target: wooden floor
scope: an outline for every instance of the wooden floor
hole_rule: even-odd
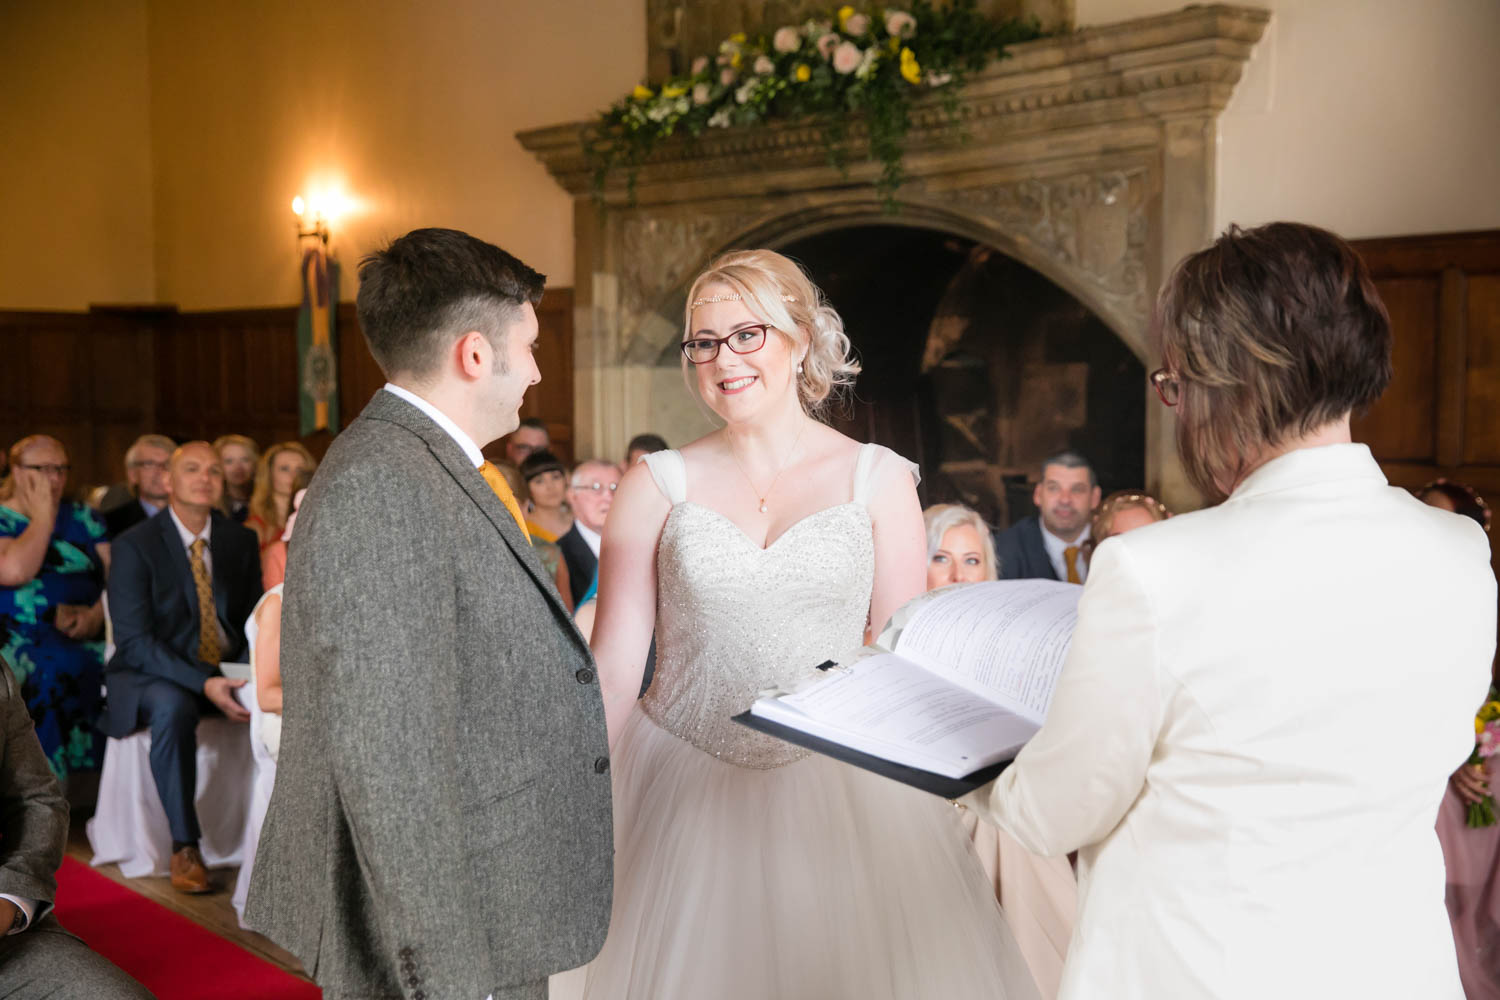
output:
[[[296,958],[263,936],[240,927],[230,901],[238,873],[238,868],[214,869],[210,874],[216,891],[202,895],[189,895],[174,890],[166,877],[127,878],[121,875],[117,865],[110,864],[96,868],[98,872],[247,950],[259,957],[303,979],[308,980]],[[85,833],[84,822],[81,818],[72,823],[66,855],[86,864],[91,863],[93,854]]]

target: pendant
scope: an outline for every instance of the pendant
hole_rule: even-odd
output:
[[[763,499],[759,507],[759,511],[762,513],[767,513],[768,509],[766,504]]]

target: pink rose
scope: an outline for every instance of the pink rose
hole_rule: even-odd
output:
[[[773,73],[775,69],[774,63],[768,56],[762,55],[755,60],[753,67],[754,72],[759,75],[769,75]]]
[[[885,23],[888,34],[894,37],[905,39],[914,36],[917,26],[915,18],[907,12],[896,10],[888,10],[885,16]]]
[[[780,53],[791,53],[797,51],[801,45],[801,41],[798,31],[795,27],[786,26],[777,30],[773,37],[773,49]]]
[[[832,58],[833,67],[838,73],[846,75],[853,72],[859,67],[863,55],[859,47],[848,40],[840,43],[834,51]]]
[[[690,74],[696,76],[704,72],[707,68],[709,64],[709,60],[707,56],[700,56],[693,60],[691,67]]]
[[[731,85],[735,82],[736,74],[732,68],[726,66],[721,70],[719,79],[721,84],[725,86]]]
[[[858,37],[867,33],[870,26],[870,20],[867,14],[857,13],[850,16],[845,23],[845,30],[851,35]]]
[[[709,84],[705,83],[699,83],[694,86],[692,96],[694,104],[700,106],[707,104],[710,100],[711,89]]]
[[[840,37],[835,33],[830,32],[820,36],[816,42],[816,48],[825,60],[830,59],[833,53],[840,43]]]

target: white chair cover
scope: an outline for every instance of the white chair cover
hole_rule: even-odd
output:
[[[172,837],[149,765],[150,732],[144,729],[123,739],[107,739],[96,812],[86,825],[95,867],[116,862],[126,877],[168,876]],[[200,848],[206,865],[211,868],[240,864],[252,773],[252,759],[247,725],[218,717],[201,719],[197,731],[197,784],[195,802],[201,829]]]
[[[237,882],[231,901],[241,927],[250,929],[244,920],[244,912],[259,838],[275,782],[276,764],[260,736],[264,714],[260,709],[255,694],[255,685],[253,680],[238,690],[241,701],[251,713],[250,732],[254,771],[242,841],[242,860]]]

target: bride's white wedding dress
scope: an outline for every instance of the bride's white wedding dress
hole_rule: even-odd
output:
[[[851,500],[807,516],[762,550],[721,513],[686,500],[686,471],[679,452],[660,452],[646,457],[659,488],[673,502],[658,547],[657,665],[653,685],[625,726],[614,755],[616,876],[611,927],[604,949],[584,973],[588,1000],[897,1000],[1036,997],[1035,988],[953,806],[946,802],[731,723],[763,688],[789,683],[825,659],[861,645],[875,572],[872,526],[865,504],[879,462],[907,462],[878,445],[864,445],[859,456]]]

